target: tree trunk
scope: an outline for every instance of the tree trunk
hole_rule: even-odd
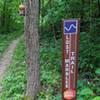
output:
[[[27,86],[27,90],[26,97],[27,95],[27,100],[36,100],[37,95],[39,91],[40,87],[39,66],[39,41],[38,30],[39,14],[39,0],[26,0],[26,9],[25,24],[25,38],[26,42],[27,54],[27,61],[28,71]]]
[[[100,1],[98,0],[98,13],[99,11],[98,16],[100,16]]]

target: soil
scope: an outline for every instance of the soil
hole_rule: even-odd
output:
[[[10,45],[9,45],[7,49],[4,53],[0,59],[0,82],[1,82],[5,74],[7,67],[9,67],[10,63],[11,63],[14,51],[20,39],[19,38],[17,39],[12,41]],[[2,91],[2,87],[0,83],[0,93]]]

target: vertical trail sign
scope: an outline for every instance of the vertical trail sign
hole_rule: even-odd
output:
[[[77,80],[77,76],[78,70],[77,72],[78,68],[77,69],[78,65],[78,49],[79,33],[79,20],[75,20],[76,19],[72,20],[64,20],[63,23],[63,35],[62,33],[63,41],[63,52],[62,67],[62,100],[76,100],[76,96]]]

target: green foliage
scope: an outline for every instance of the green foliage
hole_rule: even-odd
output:
[[[94,100],[100,100],[100,96],[98,96],[93,99]]]
[[[96,39],[99,34],[100,36],[99,32],[100,20],[100,9],[99,4],[100,6],[100,1],[98,0],[87,1],[85,0],[51,0],[53,1],[48,0],[44,0],[42,1],[41,2],[40,19],[40,24],[42,31],[43,34],[46,33],[50,34],[53,33],[57,32],[57,35],[60,35],[61,33],[61,25],[62,19],[63,19],[80,18],[81,20],[81,31],[83,32],[87,32],[91,38],[92,40]]]
[[[41,80],[42,88],[40,93],[39,96],[38,100],[47,100],[45,99],[54,100],[60,100],[61,98],[61,94],[60,90],[61,84],[61,46],[60,44],[61,40],[58,41],[56,45],[54,42],[54,40],[49,38],[48,40],[42,40],[40,41],[44,41],[40,43],[40,57],[41,73]]]
[[[19,5],[20,2],[17,0],[18,1],[5,0],[1,1],[3,0],[0,0],[0,34],[4,34],[14,31],[20,27],[24,26],[23,25],[22,22],[23,24],[23,20],[21,19],[24,19],[20,17],[18,13],[18,9]]]
[[[42,86],[40,94],[39,92],[38,100],[61,100],[61,47],[61,23],[62,19],[77,18],[81,18],[81,29],[80,38],[79,59],[79,71],[78,90],[77,94],[78,96],[77,100],[99,100],[100,98],[98,95],[100,95],[100,90],[99,86],[100,81],[99,77],[100,77],[100,37],[99,31],[100,25],[100,10],[99,6],[100,4],[99,0],[46,0],[41,0],[40,21],[41,32],[40,47],[40,57],[41,73],[40,71],[41,77],[41,84]],[[9,100],[13,99],[11,97],[16,100],[19,100],[23,98],[25,90],[26,80],[26,74],[25,51],[24,53],[25,48],[23,43],[20,43],[17,48],[15,52],[11,66],[9,67],[4,82],[3,80],[4,91],[3,89],[2,99],[4,100],[8,99]],[[0,30],[1,28],[0,33],[4,33],[10,31],[8,30],[13,30],[15,33],[12,34],[11,37],[7,35],[0,35],[0,54],[4,51],[10,42],[14,37],[15,39],[17,34],[17,36],[19,35],[15,31],[23,26],[23,18],[18,16],[18,6],[20,3],[19,1],[1,0],[0,1]],[[54,33],[58,33],[55,35],[59,36],[60,39],[56,40],[57,41],[56,43],[53,39],[53,35]]]
[[[87,88],[83,89],[80,93],[82,95],[88,95],[86,96],[91,95],[93,94],[93,91],[91,89]]]
[[[96,74],[100,75],[100,68],[97,68],[95,72]]]
[[[89,88],[85,86],[85,87],[82,88],[81,91],[78,91],[78,100],[80,100],[80,98],[83,100],[91,100],[93,97],[93,91]]]
[[[54,100],[60,100],[61,98],[61,39],[59,39],[56,43],[53,38],[44,39],[45,37],[44,35],[44,38],[41,38],[40,43],[40,66],[41,86],[41,90],[38,96],[38,100],[47,100],[45,99]],[[4,88],[3,92],[2,99],[5,100],[12,97],[15,99],[13,100],[20,100],[24,98],[26,87],[26,74],[25,51],[25,47],[23,44],[23,42],[21,42],[18,46],[14,54],[13,60],[11,65],[8,69],[8,71],[3,82],[3,86]],[[96,72],[92,74],[92,69],[89,68],[90,69],[90,73],[87,72],[83,70],[89,69],[81,66],[85,65],[81,63],[83,62],[80,62],[81,68],[79,65],[79,76],[77,98],[79,100],[91,100],[94,98],[99,98],[96,96],[100,93],[99,84],[100,81],[98,77],[99,69],[94,68],[94,72]],[[82,50],[83,46],[87,45],[87,43],[84,43],[86,35],[86,33],[81,33],[83,42],[80,42],[80,50]],[[88,52],[86,53],[85,51],[84,55],[81,55],[83,60],[86,59],[85,54],[86,56]],[[82,73],[81,69],[82,70],[84,71]]]
[[[17,100],[21,100],[24,96],[24,95],[26,88],[25,89],[26,85],[26,72],[25,57],[25,47],[23,42],[21,41],[17,48],[16,49],[14,54],[12,63],[9,67],[7,72],[5,78],[2,83],[3,87],[3,89],[2,96],[0,98],[2,98],[2,100],[12,100],[10,99]]]
[[[19,31],[7,34],[0,34],[0,57],[5,50],[5,48],[6,50],[8,46],[11,42],[13,40],[20,36],[22,34],[22,30],[19,30]]]

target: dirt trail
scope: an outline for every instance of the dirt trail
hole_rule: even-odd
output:
[[[12,60],[12,57],[15,49],[20,39],[19,37],[18,39],[17,39],[13,41],[12,42],[8,47],[8,48],[4,53],[2,57],[0,59],[0,80],[1,82],[3,78],[7,67],[9,66]],[[0,92],[2,90],[2,86],[0,84]]]

